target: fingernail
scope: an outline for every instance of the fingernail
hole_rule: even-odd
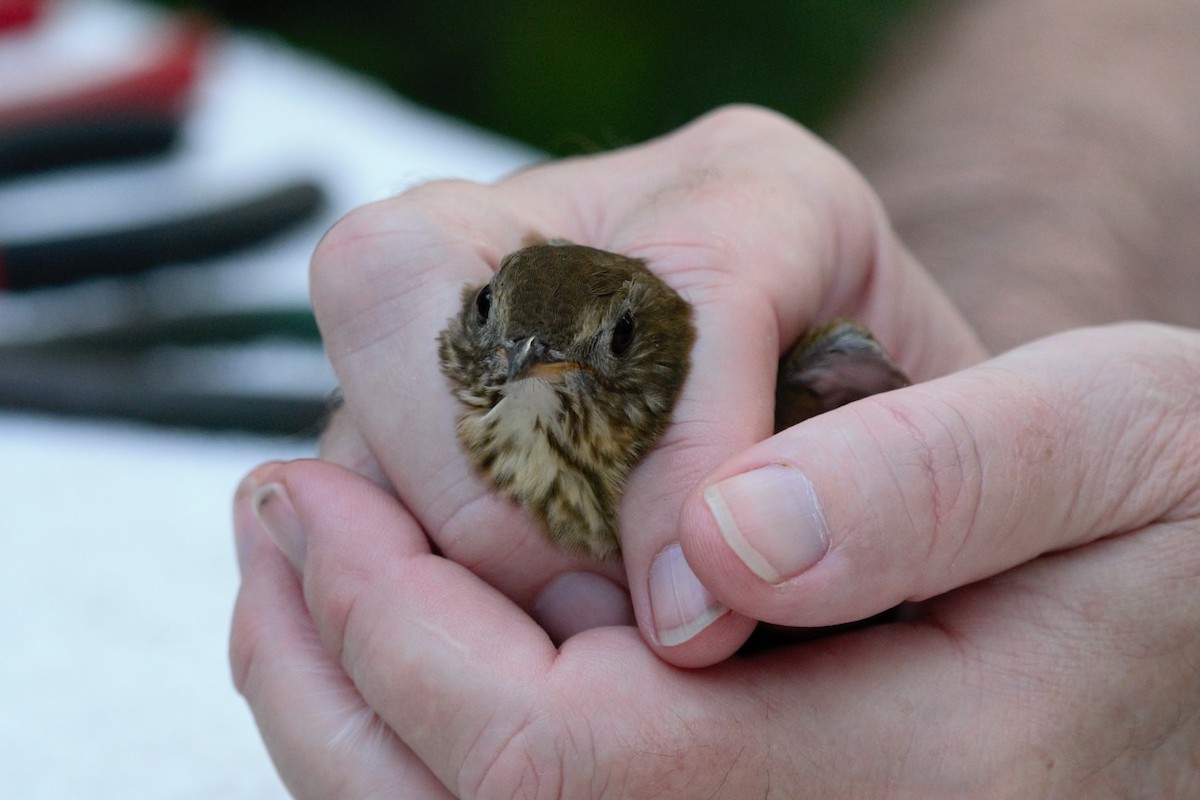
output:
[[[246,576],[246,568],[254,554],[254,548],[258,541],[258,533],[255,529],[259,527],[258,520],[252,510],[247,510],[245,506],[237,506],[233,511],[233,540],[234,552],[238,553],[238,575]]]
[[[828,549],[829,533],[825,517],[810,480],[800,471],[792,467],[774,465],[759,468],[724,480],[707,488],[703,496],[726,542],[751,571],[770,584],[777,584],[802,572],[819,562]]]
[[[239,574],[244,575],[255,550],[257,541],[261,531],[261,526],[254,511],[253,504],[245,502],[246,498],[253,495],[259,486],[252,475],[248,475],[240,483],[234,495],[233,518],[235,549]]]
[[[306,552],[306,538],[294,508],[283,485],[276,483],[268,483],[259,488],[254,494],[253,503],[255,514],[276,545],[298,571],[303,569]]]
[[[660,645],[669,647],[681,644],[691,639],[728,612],[699,581],[686,561],[680,545],[676,543],[664,548],[652,561],[649,576],[649,595],[656,636]]]

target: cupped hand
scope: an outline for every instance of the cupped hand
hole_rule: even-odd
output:
[[[759,109],[720,110],[661,140],[626,150],[535,167],[487,187],[458,181],[431,184],[349,214],[323,241],[312,261],[312,298],[326,346],[344,392],[345,410],[323,442],[322,454],[390,486],[442,554],[465,566],[533,613],[559,639],[588,627],[629,621],[630,602],[646,638],[664,658],[681,665],[712,663],[737,649],[754,625],[751,619],[715,607],[674,544],[685,497],[703,476],[771,433],[774,380],[779,356],[811,324],[836,316],[852,316],[867,325],[915,380],[940,375],[982,358],[982,348],[963,320],[893,236],[876,198],[852,168],[825,145],[788,120]],[[620,512],[623,564],[586,562],[556,551],[526,513],[501,500],[473,473],[454,436],[457,405],[437,364],[435,337],[460,304],[462,285],[485,283],[501,258],[531,236],[558,237],[644,259],[695,307],[698,335],[691,373],[667,435],[634,473]]]
[[[589,630],[557,647],[529,615],[465,568],[432,552],[419,524],[395,498],[352,472],[320,461],[267,465],[247,480],[235,509],[243,574],[231,645],[234,671],[284,779],[297,796],[544,797],[1192,797],[1200,790],[1200,612],[1195,602],[1200,584],[1200,335],[1149,325],[1080,331],[1037,343],[956,375],[828,416],[830,428],[778,469],[802,467],[823,507],[829,552],[810,571],[814,589],[793,578],[768,591],[739,561],[724,566],[747,575],[711,583],[732,604],[788,622],[823,623],[859,615],[905,598],[926,598],[902,621],[738,657],[699,671],[673,668],[627,626]],[[827,457],[856,488],[839,489],[823,466]],[[855,457],[836,456],[839,439]],[[710,566],[701,545],[696,568]],[[993,577],[938,594],[986,574]],[[764,562],[779,555],[763,545]]]

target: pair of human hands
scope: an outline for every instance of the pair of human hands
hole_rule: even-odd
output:
[[[726,109],[647,146],[530,169],[491,186],[439,182],[355,212],[334,228],[313,257],[313,301],[347,404],[323,445],[324,461],[264,465],[242,483],[234,508],[243,579],[231,636],[234,671],[286,783],[299,796],[513,797],[518,796],[1082,796],[1195,786],[1200,725],[1196,592],[1200,585],[1200,542],[1197,538],[1200,336],[1150,324],[1074,331],[989,360],[966,322],[896,240],[873,193],[840,157],[792,123],[759,110]],[[667,436],[634,472],[621,509],[623,564],[588,564],[554,550],[524,513],[500,500],[473,474],[452,433],[457,409],[437,368],[434,336],[456,309],[463,283],[479,283],[529,233],[561,237],[643,258],[694,305],[698,332],[692,371]],[[776,360],[810,323],[847,315],[869,326],[918,385],[831,412],[770,438]],[[759,620],[807,628],[856,620],[910,600],[905,621],[731,658]]]

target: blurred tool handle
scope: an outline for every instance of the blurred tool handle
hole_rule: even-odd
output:
[[[167,152],[179,141],[181,129],[180,120],[174,115],[150,112],[127,113],[85,119],[79,118],[50,123],[0,128],[0,180],[79,164],[114,161],[158,155]]]
[[[21,290],[67,284],[97,277],[134,274],[170,264],[200,261],[253,245],[315,216],[324,204],[324,191],[312,181],[299,181],[214,208],[129,228],[4,246],[0,243],[0,289]]]
[[[329,412],[325,395],[315,393],[245,392],[203,385],[206,367],[203,360],[195,365],[196,383],[189,385],[163,379],[155,365],[154,351],[109,352],[82,350],[57,351],[52,348],[0,348],[0,407],[82,416],[132,419],[156,424],[213,429],[239,429],[269,434],[316,435]]]
[[[37,20],[43,9],[44,4],[38,0],[0,0],[0,34],[5,33],[30,26]]]
[[[204,52],[211,37],[211,26],[199,18],[185,17],[170,28],[164,41],[155,45],[160,54],[138,70],[116,74],[54,94],[0,107],[0,127],[22,126],[51,121],[109,116],[121,112],[154,112],[181,116],[184,112],[199,71]]]

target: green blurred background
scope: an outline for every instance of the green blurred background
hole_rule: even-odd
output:
[[[663,133],[718,105],[735,101],[760,103],[783,112],[820,132],[826,129],[842,103],[897,25],[927,0],[707,0],[703,2],[636,0],[584,3],[555,0],[408,0],[404,2],[289,0],[158,0],[162,5],[200,9],[225,24],[273,32],[290,42],[377,78],[413,100],[560,155],[606,149]]]

